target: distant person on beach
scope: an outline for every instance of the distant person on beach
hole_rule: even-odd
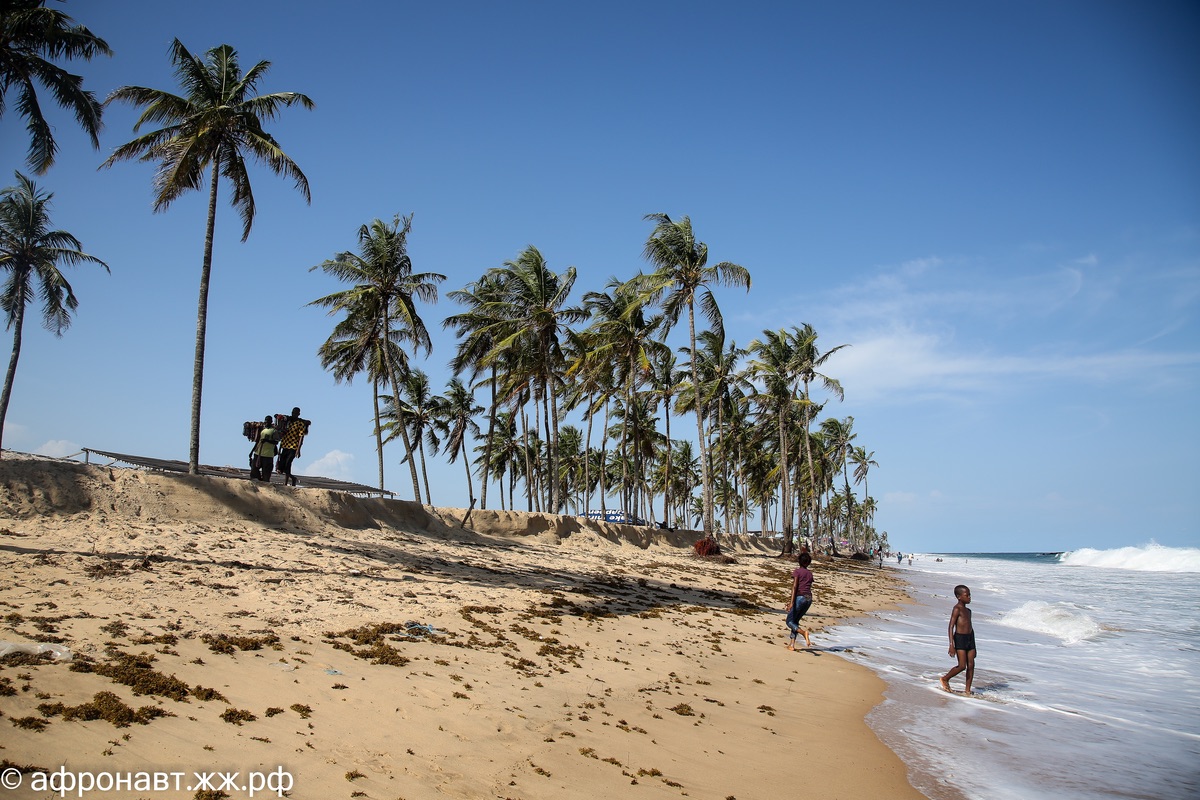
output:
[[[965,695],[971,695],[976,651],[971,609],[968,607],[971,601],[970,589],[964,585],[957,585],[954,592],[958,602],[952,610],[948,627],[949,645],[949,656],[957,658],[957,665],[940,678],[941,687],[946,691],[951,691],[949,680],[965,671]]]
[[[800,627],[800,621],[812,605],[812,595],[813,573],[808,568],[811,563],[811,556],[804,547],[797,557],[798,566],[793,572],[793,583],[790,601],[787,608],[786,624],[790,631],[789,641],[787,647],[789,651],[794,651],[798,633],[803,635],[807,648],[812,646],[808,630]]]
[[[280,451],[276,469],[284,476],[284,483],[296,486],[297,482],[291,471],[292,462],[300,453],[303,440],[311,425],[311,421],[300,418],[301,409],[295,406],[287,419],[285,431],[280,442]]]
[[[273,416],[267,415],[257,437],[255,445],[252,451],[250,479],[269,483],[273,467],[273,462],[278,440],[277,431],[274,425]]]

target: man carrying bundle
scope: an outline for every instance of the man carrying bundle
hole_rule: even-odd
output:
[[[301,408],[294,407],[290,416],[285,420],[283,433],[280,443],[280,451],[277,468],[284,477],[285,485],[289,483],[293,486],[297,486],[297,481],[291,472],[291,466],[293,461],[300,453],[303,440],[309,429],[311,421],[300,418]]]
[[[273,462],[279,437],[271,415],[267,415],[255,439],[255,445],[251,452],[251,460],[250,479],[269,483],[273,467]]]

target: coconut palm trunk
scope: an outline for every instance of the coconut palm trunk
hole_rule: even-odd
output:
[[[204,366],[205,358],[208,303],[210,283],[221,158],[219,153],[214,159],[212,168],[204,248],[198,302],[193,370],[193,381],[191,403],[191,418],[189,448],[189,474],[199,474],[199,458]]]
[[[24,303],[15,307],[11,325],[14,331],[13,338],[13,345],[0,399],[0,421],[6,419],[7,412],[10,401],[12,389],[19,360],[23,339]]]
[[[376,448],[378,467],[378,477],[379,487],[382,492],[385,488],[383,445],[381,422],[381,416],[379,402],[379,379],[375,378],[372,382],[373,388],[374,430],[376,441]]]
[[[702,487],[703,528],[706,536],[712,536],[714,531],[712,497],[712,488],[703,417],[704,416],[697,362],[698,356],[695,326],[694,307],[689,302],[688,313],[691,361],[690,367],[695,395],[695,412],[697,428]]]

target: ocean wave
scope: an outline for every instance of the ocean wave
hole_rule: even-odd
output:
[[[1085,613],[1070,604],[1039,601],[1030,601],[1000,616],[999,622],[1006,626],[1053,636],[1060,639],[1066,644],[1074,644],[1095,637],[1103,632],[1102,626]]]
[[[1084,566],[1156,572],[1200,573],[1200,548],[1165,547],[1153,542],[1147,545],[1104,550],[1085,548],[1064,553],[1059,558],[1060,563],[1071,566]]]

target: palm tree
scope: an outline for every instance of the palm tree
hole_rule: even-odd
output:
[[[805,460],[808,468],[810,483],[810,501],[813,505],[810,511],[810,519],[815,520],[818,514],[816,505],[818,501],[814,462],[812,454],[810,431],[810,425],[817,412],[811,399],[810,387],[813,382],[820,381],[824,388],[840,400],[845,396],[840,382],[819,371],[833,354],[847,346],[841,344],[821,354],[817,344],[818,334],[810,324],[806,323],[800,328],[794,328],[794,343],[797,373],[802,385],[801,402],[803,406]]]
[[[776,423],[775,437],[778,444],[779,466],[778,472],[783,540],[783,555],[793,553],[793,498],[789,457],[791,437],[789,427],[799,381],[799,368],[794,337],[785,329],[775,331],[763,330],[763,338],[752,341],[748,348],[752,358],[747,367],[748,374],[760,384],[754,396],[755,401]]]
[[[844,491],[846,498],[847,540],[854,542],[853,516],[849,513],[854,509],[855,498],[852,494],[849,479],[849,468],[853,439],[857,438],[853,431],[854,416],[849,416],[842,421],[831,417],[822,422],[821,427],[831,465],[835,469],[840,466],[844,480]]]
[[[484,361],[494,345],[490,332],[496,320],[487,316],[485,310],[494,306],[487,305],[499,301],[502,286],[496,272],[490,271],[463,289],[446,293],[448,298],[468,307],[464,313],[447,317],[443,322],[443,328],[455,328],[460,341],[450,365],[455,377],[467,373],[474,384],[485,369],[489,372],[488,380],[490,395],[488,411],[488,425],[481,465],[481,484],[480,509],[486,509],[489,478],[493,463],[491,451],[494,441],[499,404],[498,385],[498,367],[495,361],[485,368]],[[501,484],[501,502],[503,506],[503,485]]]
[[[506,262],[498,272],[503,294],[499,299],[485,303],[481,309],[484,316],[494,320],[482,330],[493,339],[493,348],[484,359],[485,366],[505,358],[511,376],[532,381],[542,402],[549,449],[547,475],[557,475],[558,397],[562,358],[560,336],[570,324],[584,321],[588,315],[582,309],[566,307],[566,302],[576,279],[576,269],[570,266],[560,275],[550,271],[544,256],[531,244],[515,260]],[[556,481],[550,481],[548,503],[550,513],[557,513],[560,506]]]
[[[59,269],[59,264],[95,263],[108,270],[108,266],[97,258],[82,252],[80,242],[68,232],[50,229],[49,205],[53,195],[39,190],[27,177],[16,172],[17,185],[0,190],[0,272],[6,275],[0,294],[0,308],[5,314],[8,327],[13,330],[13,346],[0,397],[0,434],[1,438],[21,350],[25,309],[37,293],[42,299],[43,327],[59,337],[70,324],[71,314],[79,305],[70,285]]]
[[[702,314],[713,329],[722,327],[722,316],[710,287],[715,284],[750,288],[750,273],[743,267],[728,261],[708,266],[708,246],[696,240],[690,219],[686,216],[677,222],[662,213],[648,215],[644,218],[657,224],[645,245],[644,256],[657,270],[646,278],[646,296],[649,301],[656,302],[661,298],[667,331],[677,323],[683,311],[687,312],[693,386],[700,387],[697,365],[697,341],[695,323],[695,308],[698,301]],[[695,408],[703,491],[702,502],[704,534],[713,534],[712,479],[706,447],[706,438],[701,404],[697,403]]]
[[[102,126],[102,107],[92,92],[82,89],[82,77],[69,73],[49,60],[57,58],[89,60],[97,55],[112,55],[106,42],[62,12],[44,7],[46,0],[0,0],[0,118],[5,110],[5,96],[11,87],[17,93],[17,112],[25,118],[30,140],[27,161],[37,175],[44,174],[53,164],[57,149],[52,126],[44,119],[34,83],[39,83],[51,92],[56,102],[73,113],[77,121],[90,138],[95,149],[99,148],[98,134]]]
[[[270,62],[262,61],[242,75],[235,50],[227,44],[208,50],[203,60],[191,53],[176,39],[171,46],[171,59],[184,95],[136,86],[123,86],[111,93],[104,103],[120,101],[145,108],[134,127],[135,134],[147,122],[166,125],[119,147],[101,166],[134,159],[158,164],[154,179],[155,212],[165,211],[176,198],[202,185],[206,169],[209,173],[208,213],[200,282],[193,375],[189,467],[190,474],[199,472],[200,419],[209,290],[219,179],[223,175],[232,185],[231,202],[243,222],[242,242],[248,239],[256,210],[245,159],[247,155],[266,165],[275,174],[291,178],[307,202],[312,202],[308,182],[301,170],[262,127],[265,120],[273,120],[283,108],[298,104],[309,109],[315,106],[307,96],[293,91],[254,96],[258,83],[270,69]]]
[[[854,473],[855,483],[864,482],[864,496],[869,498],[869,487],[866,482],[868,473],[870,468],[879,466],[878,462],[874,460],[874,451],[867,452],[864,447],[853,447],[850,456],[850,460],[855,466]]]
[[[426,467],[425,444],[428,443],[432,451],[436,454],[440,445],[438,416],[441,406],[442,398],[432,393],[428,377],[424,371],[414,368],[407,372],[403,381],[401,398],[399,404],[389,397],[389,412],[383,416],[389,421],[384,426],[389,435],[388,440],[398,435],[398,426],[402,424],[408,429],[410,440],[416,445],[427,502],[433,503]]]
[[[309,271],[319,269],[352,286],[313,301],[309,304],[329,308],[331,313],[344,312],[347,319],[356,319],[355,327],[365,343],[383,343],[398,339],[430,355],[432,346],[428,331],[417,311],[416,301],[437,303],[437,286],[446,276],[436,273],[414,273],[412,261],[407,252],[407,236],[411,231],[412,215],[401,218],[398,214],[390,224],[378,219],[361,226],[358,233],[359,253],[344,252],[313,267]],[[399,396],[408,367],[407,356],[400,350],[397,358],[382,358],[382,366],[394,397]],[[400,425],[398,429],[410,467],[415,499],[420,503],[421,495],[414,451],[406,426]]]
[[[384,490],[383,427],[380,405],[380,386],[391,372],[401,370],[396,365],[407,364],[407,357],[400,345],[402,332],[394,330],[385,338],[375,338],[375,314],[369,309],[364,308],[348,314],[335,327],[329,338],[318,349],[322,367],[333,372],[335,382],[340,383],[344,380],[350,383],[358,373],[366,372],[372,383],[373,415],[376,446],[379,489]]]
[[[645,302],[637,290],[639,277],[625,283],[611,277],[606,287],[607,292],[587,292],[583,298],[584,307],[591,313],[591,322],[588,329],[590,352],[611,371],[623,388],[623,405],[627,408],[632,407],[634,391],[651,375],[653,360],[670,351],[665,345],[653,338],[663,320],[661,314],[647,318],[644,312]],[[623,426],[622,448],[627,451],[631,444],[629,436],[637,434],[631,426]],[[626,451],[622,464],[627,466],[637,461]],[[623,510],[628,514],[633,513],[628,504]]]
[[[665,472],[663,484],[664,494],[664,522],[669,527],[673,527],[672,500],[672,459],[670,422],[671,404],[679,392],[680,375],[676,368],[676,358],[669,348],[664,348],[651,363],[649,379],[652,397],[663,403],[665,432],[664,437],[665,454],[663,461]]]
[[[461,453],[467,478],[469,500],[472,508],[475,504],[469,459],[467,453],[467,435],[478,437],[480,428],[473,418],[484,410],[476,401],[471,391],[458,378],[453,378],[448,382],[445,395],[438,399],[438,412],[446,434],[445,447],[449,457],[450,463],[454,463]]]

